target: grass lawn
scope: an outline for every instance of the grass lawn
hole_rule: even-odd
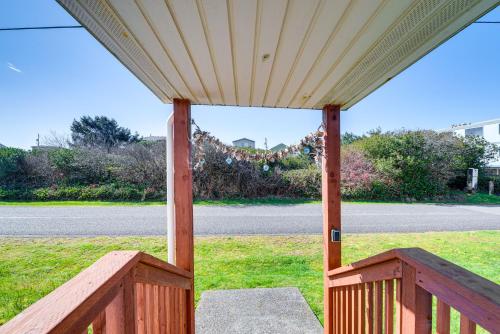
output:
[[[0,206],[132,206],[155,205],[165,205],[165,201],[0,201]],[[193,204],[206,206],[215,205],[282,205],[305,204],[320,204],[321,200],[294,198],[282,198],[270,197],[268,198],[244,199],[201,200],[195,200]],[[415,202],[418,203],[433,203],[456,204],[477,204],[500,205],[500,196],[490,195],[482,193],[464,195],[464,201],[452,202],[447,201],[439,202],[433,201]],[[376,200],[372,201],[360,200],[344,201],[344,203],[365,204],[413,204],[411,203],[396,201],[386,201]]]
[[[0,206],[120,206],[165,205],[166,201],[0,201]],[[304,204],[318,204],[322,201],[318,200],[295,198],[272,198],[242,199],[203,200],[195,200],[193,205],[200,205],[204,206],[215,205],[281,205]]]
[[[203,290],[295,286],[299,288],[317,316],[322,320],[322,257],[321,236],[247,236],[243,237],[199,237],[195,239],[196,291],[196,301]],[[142,250],[161,258],[166,259],[166,239],[159,237],[101,237],[97,238],[39,238],[35,239],[5,238],[0,239],[0,324],[4,323],[22,310],[72,277],[111,250]],[[348,263],[397,247],[421,247],[466,268],[495,282],[500,284],[500,231],[483,231],[479,232],[442,232],[411,234],[380,234],[346,235],[343,242],[343,263]]]

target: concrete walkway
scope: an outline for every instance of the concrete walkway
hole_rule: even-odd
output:
[[[321,334],[323,330],[322,326],[297,288],[258,288],[254,289],[226,290],[203,291],[196,313],[196,333],[207,334],[219,334],[223,333],[242,334],[282,334]]]

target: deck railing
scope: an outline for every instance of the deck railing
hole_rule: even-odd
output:
[[[416,333],[431,333],[433,316],[433,296],[437,298],[436,317],[436,334],[450,334],[450,307],[460,312],[460,334],[476,333],[476,324],[493,333],[500,333],[500,286],[421,249],[411,248],[409,249],[396,249],[375,256],[328,272],[329,286],[333,288],[334,304],[333,310],[334,332],[338,334],[393,333],[411,334]]]
[[[93,334],[136,333],[187,333],[192,322],[189,304],[191,299],[188,293],[192,288],[193,276],[190,272],[185,271],[142,252],[119,251],[107,254],[91,266],[25,310],[0,328],[0,333],[88,333],[91,328]]]

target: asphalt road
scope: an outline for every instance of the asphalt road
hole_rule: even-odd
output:
[[[65,236],[166,235],[166,208],[162,206],[135,206],[87,207],[83,206],[59,207],[0,206],[0,236]],[[446,231],[484,230],[500,229],[500,206],[472,206],[425,204],[343,204],[342,209],[343,233],[400,232]],[[300,205],[268,206],[194,206],[195,235],[314,234],[321,234],[322,222],[321,205]]]

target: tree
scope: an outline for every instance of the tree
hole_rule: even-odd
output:
[[[133,136],[129,129],[119,126],[116,120],[108,118],[104,116],[97,116],[93,118],[89,116],[82,116],[79,121],[74,120],[71,126],[71,136],[73,141],[73,145],[78,147],[99,148],[103,148],[109,153],[113,147],[114,147],[139,141],[139,136],[136,132]]]
[[[0,185],[5,185],[11,182],[16,180],[22,174],[22,167],[26,153],[26,152],[20,149],[8,147],[0,148]]]
[[[350,132],[345,132],[345,133],[341,135],[341,143],[344,145],[348,145],[353,143],[359,140],[363,139],[364,136],[360,136]]]

